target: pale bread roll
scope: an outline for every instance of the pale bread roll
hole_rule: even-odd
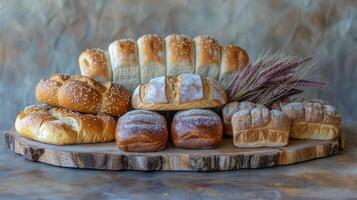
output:
[[[82,75],[85,76],[92,78],[98,81],[111,81],[111,69],[108,52],[98,48],[94,48],[92,49],[88,49],[81,53],[79,57],[79,62],[80,70]]]
[[[131,92],[135,89],[136,86],[140,84],[140,66],[138,60],[138,56],[136,42],[130,39],[120,39],[122,40],[117,40],[113,42],[109,45],[109,52],[114,82],[118,83],[123,86]]]
[[[234,145],[238,147],[276,147],[287,146],[289,139],[290,125],[290,121],[287,115],[281,111],[275,110],[268,110],[267,108],[259,107],[251,110],[245,109],[235,113],[232,118],[233,140]]]
[[[168,36],[165,39],[166,52],[167,74],[165,75],[172,76],[177,76],[183,73],[194,73],[194,46],[193,42],[189,37],[184,35],[173,34]]]
[[[336,108],[330,105],[325,101],[317,99],[295,99],[291,100],[286,100],[276,104],[272,106],[281,110],[290,118],[291,122],[291,128],[290,137],[297,139],[304,139],[327,140],[331,140],[336,139],[339,135],[339,131],[341,123],[341,117]]]
[[[34,105],[27,107],[21,112],[18,115],[15,122],[15,128],[18,133],[26,138],[44,143],[59,145],[81,144],[105,142],[113,141],[115,137],[115,130],[116,122],[110,115],[97,115],[77,113],[67,109],[49,106],[47,105]]]
[[[138,45],[139,59],[140,67],[141,83],[147,83],[151,79],[157,77],[164,76],[166,75],[165,54],[165,49],[163,40],[159,36],[155,35],[148,34],[141,37],[137,40]]]
[[[219,81],[226,89],[228,85],[234,72],[238,72],[242,71],[245,66],[249,61],[249,59],[248,55],[245,50],[237,46],[230,45],[226,45],[222,47],[221,54],[221,63],[220,70]]]
[[[177,77],[164,76],[151,79],[148,83],[139,85],[135,90],[132,97],[132,104],[135,109],[156,110],[179,110],[195,108],[199,108],[218,107],[223,105],[226,103],[227,99],[226,93],[224,89],[218,82],[206,77],[205,79],[196,74],[182,74]]]
[[[220,48],[219,44],[215,39],[205,35],[200,35],[202,36],[199,36],[194,39],[195,45],[195,73],[200,75],[204,77],[209,77],[215,80],[218,80],[220,69]]]

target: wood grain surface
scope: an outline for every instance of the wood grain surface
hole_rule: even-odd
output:
[[[234,170],[250,168],[262,168],[293,164],[314,159],[327,157],[338,154],[344,146],[344,137],[342,133],[340,139],[329,141],[303,140],[290,140],[288,147],[272,148],[238,148],[234,147],[230,138],[224,138],[223,143],[218,149],[196,150],[188,150],[175,148],[170,143],[164,151],[149,153],[132,153],[120,151],[116,146],[114,142],[110,143],[58,146],[45,144],[29,140],[21,136],[13,128],[4,132],[4,141],[8,148],[21,155],[28,160],[46,163],[52,165],[63,167],[96,169],[119,170],[166,170],[189,171],[215,171]]]

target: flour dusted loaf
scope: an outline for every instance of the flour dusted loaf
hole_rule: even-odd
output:
[[[59,145],[81,144],[90,143],[108,142],[115,140],[115,130],[116,122],[110,115],[102,115],[82,114],[62,108],[47,106],[49,105],[35,105],[26,107],[23,111],[18,114],[15,123],[15,128],[19,134],[27,138],[44,143]]]
[[[122,85],[131,92],[140,84],[146,83],[153,78],[163,76],[177,76],[183,73],[199,74],[203,77],[209,77],[220,82],[225,87],[229,83],[232,73],[242,70],[249,61],[249,57],[245,50],[237,46],[231,45],[221,45],[213,38],[205,35],[201,35],[193,39],[185,35],[172,34],[163,39],[156,35],[148,34],[141,37],[136,41],[129,39],[123,39],[115,41],[109,45],[108,52],[100,49],[91,49],[84,52],[80,55],[79,63],[82,75],[97,79],[116,82]],[[108,74],[107,69],[111,70],[111,76]],[[104,62],[101,60],[110,60],[110,63]]]
[[[290,128],[290,121],[286,114],[280,111],[276,110],[270,110],[266,108],[262,107],[258,107],[250,110],[246,109],[241,110],[235,113],[232,118],[233,140],[234,145],[238,147],[276,147],[285,146],[288,144]]]
[[[166,121],[164,117],[159,114],[155,112],[143,110],[133,110],[120,117],[117,123],[116,134],[116,141],[118,148],[124,151],[135,152],[148,152],[159,151],[165,148],[168,138],[168,133]]]
[[[102,83],[95,81],[87,77],[81,76],[58,75],[52,75],[49,79],[41,79],[36,88],[36,97],[40,102],[54,106],[57,106],[80,112],[97,114],[98,113],[105,113],[114,116],[119,116],[127,112],[129,103],[129,93],[125,88],[115,83],[109,82],[109,81]]]
[[[222,110],[222,115],[224,127],[224,133],[229,136],[232,136],[233,134],[232,128],[232,124],[231,120],[233,115],[241,110],[246,110],[244,109],[252,110],[253,108],[260,107],[264,107],[263,105],[259,104],[255,104],[251,102],[247,101],[242,101],[244,102],[232,102],[225,105]]]
[[[325,101],[317,99],[294,99],[292,100],[286,100],[276,104],[272,106],[281,110],[290,118],[291,122],[291,129],[290,136],[291,138],[302,139],[330,140],[338,138],[341,121],[341,118],[335,107],[331,106]]]
[[[227,100],[226,94],[224,88],[217,82],[209,78],[203,78],[196,74],[182,74],[177,77],[164,76],[155,78],[150,80],[149,83],[139,85],[135,90],[132,97],[132,106],[137,109],[154,110],[179,110],[195,108],[201,108],[216,107],[224,105]]]
[[[203,109],[192,109],[190,110],[180,111],[176,113],[172,122],[171,127],[171,135],[174,145],[180,148],[196,149],[205,148],[216,148],[221,144],[222,138],[223,127],[222,122],[220,118],[217,114],[212,111]]]

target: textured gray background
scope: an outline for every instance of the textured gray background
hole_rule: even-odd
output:
[[[0,106],[0,123],[12,123],[18,113],[24,106],[35,103],[34,88],[40,78],[47,77],[53,73],[79,74],[78,57],[81,51],[87,48],[97,47],[106,49],[109,43],[116,39],[123,38],[132,38],[136,39],[143,34],[154,33],[165,36],[171,33],[184,33],[193,37],[203,33],[216,37],[221,43],[235,43],[245,48],[253,60],[264,50],[269,49],[292,53],[302,56],[315,56],[318,68],[309,76],[329,82],[330,89],[323,91],[310,90],[303,95],[307,96],[320,97],[329,101],[342,112],[345,121],[357,121],[357,68],[357,0],[336,0],[316,1],[312,0],[238,1],[191,1],[183,0],[161,1],[157,0],[145,1],[68,1],[62,0],[54,1],[37,0],[29,1],[7,0],[0,0]]]

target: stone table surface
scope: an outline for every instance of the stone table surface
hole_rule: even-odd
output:
[[[222,199],[226,200],[233,199],[357,199],[357,123],[343,125],[343,130],[346,136],[346,149],[339,155],[323,159],[315,160],[294,165],[263,169],[200,173],[196,172],[169,172],[107,171],[60,168],[40,163],[30,162],[6,148],[2,137],[0,137],[0,199],[146,199],[206,199]],[[1,133],[12,125],[0,125]]]

